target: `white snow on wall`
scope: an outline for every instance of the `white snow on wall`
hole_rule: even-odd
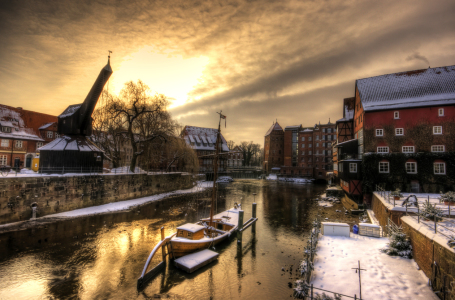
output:
[[[82,105],[83,104],[79,104],[75,105],[72,105],[67,108],[60,116],[59,114],[59,118],[64,118],[73,115]]]

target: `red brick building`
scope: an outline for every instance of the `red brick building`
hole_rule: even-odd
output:
[[[265,135],[264,140],[264,151],[263,168],[266,173],[270,173],[272,171],[279,171],[284,163],[284,132],[282,128],[278,122],[274,122]]]
[[[318,179],[326,179],[326,173],[332,171],[333,166],[332,159],[332,144],[336,139],[336,125],[330,121],[326,124],[317,124],[313,127],[302,127],[302,125],[288,126],[285,128],[284,133],[280,126],[278,130],[273,130],[273,125],[266,136],[264,147],[265,153],[264,166],[273,159],[275,163],[272,167],[279,168],[279,173],[286,176],[307,177]],[[264,168],[268,174],[271,169],[269,164],[269,169]],[[270,151],[274,150],[276,151],[271,153],[276,156],[271,157]],[[276,136],[271,136],[274,131]]]
[[[23,168],[24,167],[31,168],[32,159],[36,156],[38,148],[58,137],[57,132],[57,117],[51,115],[25,110],[19,107],[16,108],[0,104],[0,120],[1,128],[0,137],[1,141],[0,146],[0,165]]]
[[[455,66],[446,66],[384,75],[356,80],[353,126],[355,131],[353,139],[338,143],[338,176],[342,187],[351,195],[358,193],[359,187],[353,184],[354,177],[358,179],[361,167],[369,171],[362,174],[360,190],[369,193],[377,183],[390,190],[397,188],[407,192],[435,192],[446,191],[453,188],[455,176],[452,158],[455,146]],[[340,149],[345,158],[340,158]]]

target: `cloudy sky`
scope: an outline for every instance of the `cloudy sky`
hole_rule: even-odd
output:
[[[307,126],[336,120],[342,116],[342,98],[354,96],[355,79],[396,72],[455,64],[455,1],[424,0],[400,1],[353,1],[349,0],[333,1],[259,1],[227,0],[211,1],[171,0],[157,1],[139,0],[117,1],[70,0],[48,1],[0,0],[0,103],[46,113],[58,115],[69,105],[82,102],[99,72],[106,62],[108,49],[113,51],[111,62],[114,72],[109,83],[109,90],[117,93],[126,81],[141,79],[154,91],[166,94],[172,101],[171,114],[184,125],[215,127],[217,123],[216,111],[222,110],[228,117],[227,128],[222,130],[225,137],[236,141],[251,140],[262,144],[264,134],[276,119],[283,126],[300,124]]]

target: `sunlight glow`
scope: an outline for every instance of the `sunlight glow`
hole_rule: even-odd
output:
[[[132,80],[136,81],[140,79],[151,88],[152,91],[164,94],[170,101],[170,108],[182,105],[186,102],[188,94],[202,77],[205,67],[209,62],[209,58],[204,56],[188,58],[184,58],[180,55],[164,54],[157,54],[151,46],[146,46],[137,52],[125,57],[121,63],[119,69],[115,70],[111,79],[111,91],[118,95],[124,84],[124,83]]]

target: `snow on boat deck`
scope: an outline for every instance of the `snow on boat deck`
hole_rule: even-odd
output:
[[[418,270],[415,260],[398,257],[389,256],[379,251],[389,242],[389,238],[378,238],[355,235],[351,233],[351,237],[333,236],[322,236],[318,242],[317,253],[314,264],[313,281],[314,287],[336,292],[351,296],[355,294],[359,297],[359,280],[358,275],[352,268],[358,267],[358,260],[360,260],[361,268],[367,270],[362,272],[362,299],[369,299],[439,299],[432,291],[428,284],[428,279],[423,272]]]
[[[220,254],[210,250],[206,249],[201,251],[184,256],[177,259],[176,258],[174,262],[176,266],[190,273],[200,268],[217,259]]]

